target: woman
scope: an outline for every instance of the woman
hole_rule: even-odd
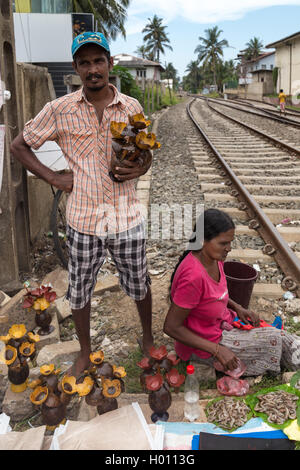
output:
[[[253,312],[245,309],[229,298],[223,265],[226,258],[231,249],[231,243],[234,239],[235,229],[232,219],[224,212],[214,209],[207,209],[198,219],[189,248],[180,259],[171,278],[171,305],[164,324],[164,332],[176,340],[175,347],[178,356],[183,360],[194,360],[212,365],[215,360],[219,361],[226,370],[234,370],[238,364],[238,358],[246,364],[247,368],[245,375],[260,375],[268,370],[275,373],[280,373],[280,365],[295,370],[300,363],[296,353],[300,338],[272,327],[259,328],[243,331],[232,327],[233,320],[237,316],[245,323],[251,322],[255,327],[259,327],[259,316]],[[201,227],[205,228],[201,237]]]

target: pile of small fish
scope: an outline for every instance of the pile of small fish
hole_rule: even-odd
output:
[[[218,423],[220,427],[228,430],[242,426],[247,422],[248,418],[248,414],[251,410],[250,409],[243,400],[239,400],[229,397],[225,397],[224,399],[216,401],[207,407],[207,418],[209,422]]]
[[[259,400],[254,409],[256,411],[262,412],[268,414],[268,422],[276,424],[283,424],[286,420],[291,419],[296,419],[297,406],[297,402],[299,398],[297,395],[281,390],[275,392],[271,392],[257,397]]]

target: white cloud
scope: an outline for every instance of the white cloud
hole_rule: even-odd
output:
[[[251,11],[274,6],[285,6],[300,5],[300,0],[226,0],[213,0],[209,2],[205,2],[201,0],[132,0],[131,5],[128,10],[128,20],[126,24],[127,35],[139,32],[145,26],[147,18],[156,14],[167,23],[172,20],[181,18],[188,21],[202,24],[219,22],[227,20],[235,20],[243,17],[246,13]]]

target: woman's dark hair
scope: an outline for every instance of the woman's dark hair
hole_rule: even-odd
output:
[[[172,274],[170,284],[170,291],[175,274],[177,269],[185,257],[192,251],[197,251],[201,250],[202,246],[204,240],[209,241],[216,237],[221,233],[227,232],[229,230],[235,228],[234,222],[228,214],[224,212],[217,209],[207,209],[199,216],[194,227],[192,236],[189,241],[189,245],[187,250],[181,255],[175,268]]]

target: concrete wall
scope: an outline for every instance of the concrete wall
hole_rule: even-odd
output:
[[[279,70],[277,86],[277,91],[283,89],[286,94],[293,94],[297,89],[299,94],[300,74],[300,37],[292,41],[291,46],[285,44],[281,46],[276,48],[275,63]]]
[[[29,64],[17,63],[17,73],[21,120],[22,129],[25,123],[37,115],[46,103],[56,98],[51,77],[46,68],[36,66]],[[49,231],[50,217],[50,210],[53,199],[51,188],[48,184],[32,175],[28,173],[27,178],[30,239],[32,244],[45,233]]]

